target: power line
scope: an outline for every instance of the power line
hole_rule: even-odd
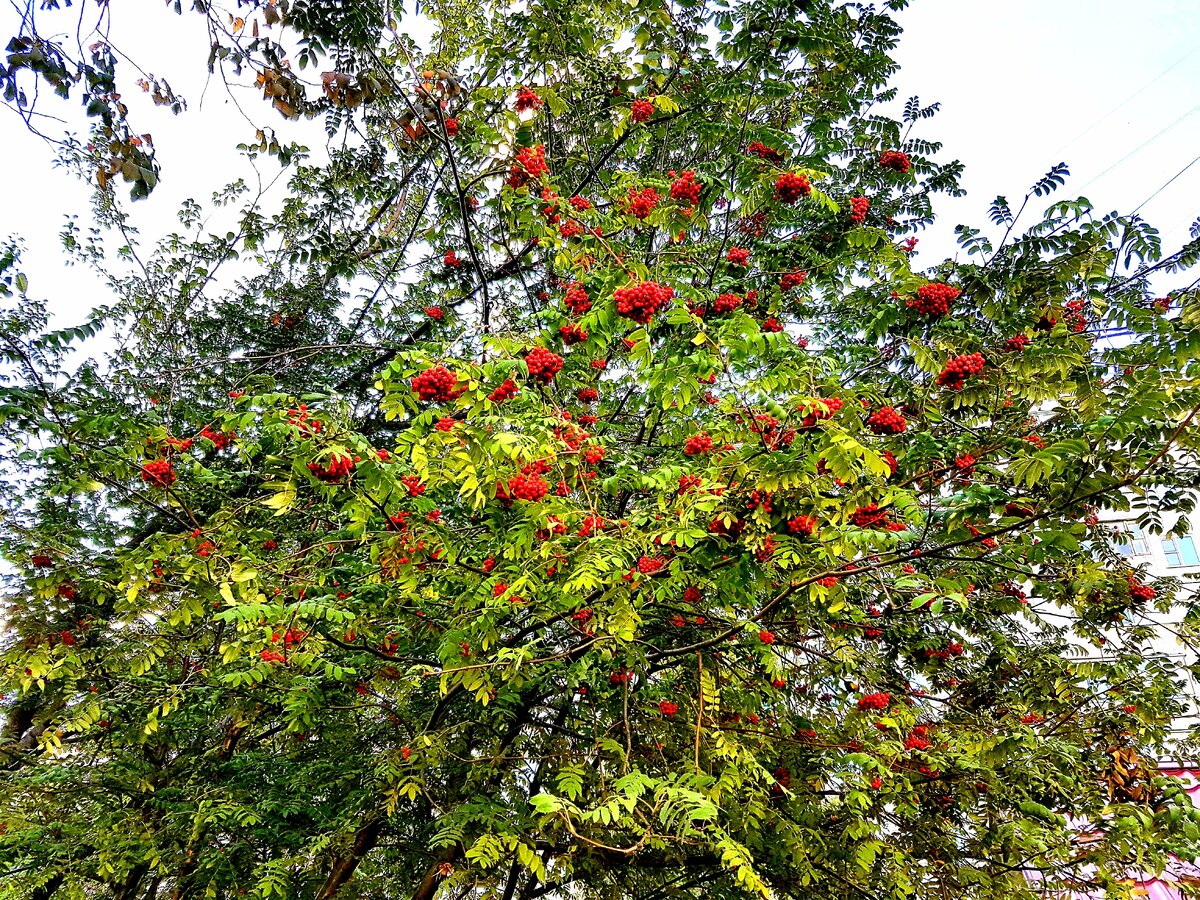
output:
[[[1132,211],[1131,215],[1136,213],[1148,203],[1161,193],[1200,160],[1200,155],[1198,155],[1160,187],[1156,190]]]
[[[1091,132],[1114,113],[1121,109],[1193,55],[1200,51],[1200,46],[1186,53],[1160,73],[1142,86],[1136,91],[1100,117],[1084,130],[1068,141],[1061,150],[1054,152],[1054,157],[1062,156],[1063,152],[1077,141]]]
[[[1127,154],[1095,176],[1078,190],[1082,191],[1105,175],[1119,166],[1163,135],[1200,110],[1200,105],[1197,105]]]

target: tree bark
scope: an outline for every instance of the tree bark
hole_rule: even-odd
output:
[[[349,853],[336,860],[324,885],[314,900],[331,900],[346,883],[350,880],[362,859],[373,849],[379,838],[387,818],[376,814],[362,825],[356,833]]]

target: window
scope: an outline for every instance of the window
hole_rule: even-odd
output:
[[[1149,547],[1144,534],[1138,525],[1132,522],[1117,523],[1117,551],[1128,557],[1149,556]]]
[[[1174,567],[1200,565],[1200,556],[1191,537],[1187,536],[1176,539],[1167,539],[1163,541],[1162,546],[1169,566]]]

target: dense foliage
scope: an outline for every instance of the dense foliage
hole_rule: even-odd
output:
[[[900,2],[652,0],[423,5],[434,32],[424,51],[375,6],[325,1],[199,11],[213,36],[213,65],[258,81],[265,116],[325,116],[331,138],[327,165],[264,125],[247,155],[288,172],[288,202],[273,210],[239,181],[216,199],[237,226],[212,235],[198,203],[181,211],[182,230],[151,247],[134,241],[117,173],[142,197],[158,183],[158,165],[114,96],[116,57],[101,40],[80,60],[25,25],[1,78],[17,104],[30,76],[84,96],[96,132],[67,154],[94,183],[102,232],[66,231],[67,252],[104,270],[116,299],[81,328],[51,333],[11,246],[0,261],[7,634],[0,663],[7,717],[0,745],[0,897],[227,898],[638,897],[1023,897],[1048,884],[1125,891],[1123,875],[1195,853],[1200,825],[1178,783],[1153,771],[1183,704],[1182,671],[1152,648],[1151,614],[1167,610],[1177,584],[1150,582],[1112,549],[1104,511],[1133,509],[1148,527],[1173,528],[1197,481],[1200,303],[1187,275],[1200,241],[1168,253],[1139,218],[1095,214],[1085,199],[1042,203],[1067,177],[1056,166],[1015,211],[998,199],[991,232],[961,228],[962,261],[914,271],[915,231],[931,222],[934,195],[957,192],[958,172],[920,132],[935,111],[889,88]],[[68,355],[107,328],[121,343],[99,363]]]

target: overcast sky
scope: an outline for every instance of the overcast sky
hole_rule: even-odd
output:
[[[1200,212],[1200,161],[1163,190],[1163,186],[1200,153],[1200,0],[1031,0],[917,0],[900,17],[907,30],[897,55],[902,68],[895,81],[903,96],[919,95],[925,104],[940,100],[943,111],[925,125],[923,136],[944,142],[943,156],[965,162],[967,199],[940,201],[938,225],[922,235],[916,265],[929,266],[954,253],[953,226],[961,222],[984,227],[987,207],[998,193],[1017,202],[1029,185],[1060,159],[1070,164],[1072,176],[1061,195],[1086,195],[1101,209],[1129,211],[1144,203],[1142,213],[1161,229],[1166,245],[1182,243]],[[212,190],[236,175],[254,175],[231,147],[254,133],[219,83],[205,84],[206,39],[194,15],[178,18],[159,2],[145,2],[113,5],[115,45],[155,75],[166,76],[190,104],[180,118],[138,96],[128,97],[140,128],[152,132],[164,170],[163,181],[149,199],[134,205],[135,222],[148,239],[172,230],[180,201],[190,196],[205,201]],[[87,223],[88,188],[52,169],[53,149],[24,131],[14,113],[0,109],[4,138],[0,163],[8,177],[0,217],[0,234],[23,237],[32,293],[48,297],[60,325],[76,321],[104,297],[102,285],[86,271],[65,268],[58,236],[66,215],[77,214]],[[263,109],[256,91],[248,89],[239,98],[257,117]],[[4,33],[13,34],[11,8],[0,14]],[[296,127],[279,120],[282,134],[294,134]],[[269,160],[261,164],[265,176],[278,170]],[[323,138],[315,123],[313,141]],[[50,121],[45,130],[62,129]]]

